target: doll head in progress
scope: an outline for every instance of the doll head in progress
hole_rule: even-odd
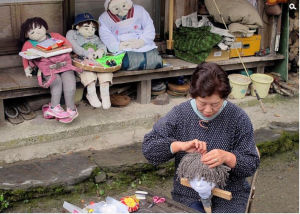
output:
[[[231,169],[223,164],[213,168],[210,168],[206,165],[201,162],[201,155],[198,153],[189,153],[183,157],[178,167],[177,172],[179,178],[188,178],[193,189],[199,193],[200,197],[209,198],[211,191],[214,187],[218,187],[222,188],[226,185],[226,181],[229,175],[228,171]]]

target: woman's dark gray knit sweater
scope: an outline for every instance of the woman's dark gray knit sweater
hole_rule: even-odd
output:
[[[237,162],[236,167],[231,170],[225,189],[231,192],[233,197],[230,201],[214,196],[212,199],[212,212],[237,212],[241,213],[245,211],[246,206],[250,190],[250,187],[245,178],[253,175],[259,165],[259,158],[255,146],[253,128],[252,124],[248,116],[242,109],[230,102],[229,102],[218,116],[204,125],[208,128],[201,127],[199,124],[200,118],[193,110],[189,100],[185,102],[174,107],[167,115],[159,120],[154,126],[152,131],[145,135],[142,150],[144,155],[150,163],[157,165],[165,162],[175,157],[175,164],[176,170],[181,159],[187,153],[183,152],[179,152],[175,154],[171,154],[170,147],[171,143],[175,141],[182,141],[184,142],[196,139],[207,142],[207,151],[215,149],[221,149],[235,154]],[[192,189],[181,185],[175,173],[174,180],[174,188],[172,192],[173,199],[186,205],[189,206],[194,202],[200,199],[198,193]]]

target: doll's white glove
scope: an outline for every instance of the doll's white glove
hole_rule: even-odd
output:
[[[32,77],[32,71],[33,71],[31,67],[29,66],[24,70],[25,72],[26,77]]]
[[[95,59],[102,58],[104,54],[105,51],[102,49],[98,49],[97,51],[93,53],[94,60]]]

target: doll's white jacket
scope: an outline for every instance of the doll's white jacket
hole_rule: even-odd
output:
[[[106,11],[99,17],[99,21],[100,25],[99,32],[100,37],[103,42],[107,47],[109,51],[115,53],[120,51],[119,48],[120,42],[129,40],[134,39],[140,39],[144,40],[145,44],[142,48],[136,49],[125,49],[125,51],[146,52],[157,48],[154,42],[155,34],[155,30],[153,22],[149,14],[143,7],[138,5],[134,5],[134,12],[133,17],[119,22],[115,22],[109,15]]]

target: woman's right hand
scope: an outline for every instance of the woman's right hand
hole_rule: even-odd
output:
[[[195,152],[199,152],[201,154],[205,154],[207,152],[206,143],[207,142],[201,141],[197,140],[199,139],[195,139],[190,141],[184,142],[182,142],[182,151],[184,151],[190,153]]]
[[[172,149],[173,153],[179,152],[180,151],[184,151],[189,153],[198,152],[202,155],[206,153],[207,151],[207,149],[206,142],[202,141],[197,140],[199,139],[195,139],[190,141],[184,142],[177,141],[172,143]]]

